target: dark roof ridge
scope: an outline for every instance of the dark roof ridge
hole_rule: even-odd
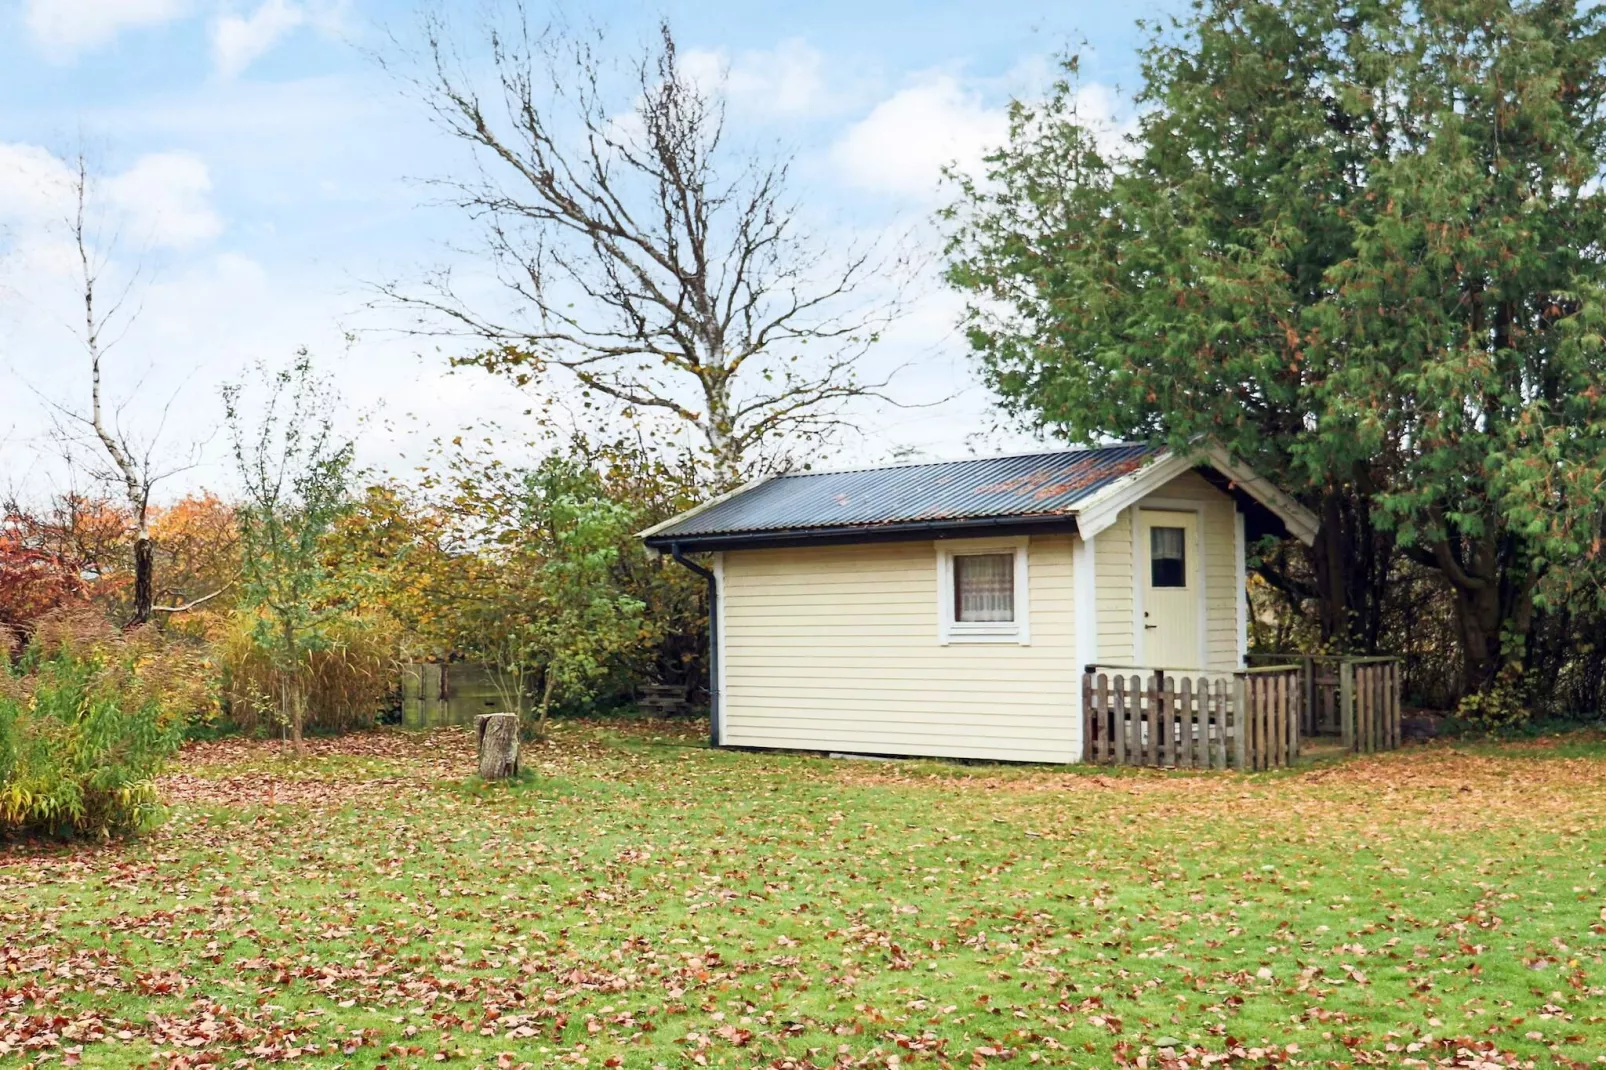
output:
[[[771,478],[776,479],[817,476],[842,475],[864,472],[887,471],[924,467],[936,467],[983,461],[1004,461],[1029,457],[1050,456],[1118,449],[1151,448],[1151,443],[1132,441],[1117,441],[1091,445],[1069,444],[1056,448],[1025,450],[1000,454],[981,454],[958,458],[931,460],[918,460],[775,472]]]

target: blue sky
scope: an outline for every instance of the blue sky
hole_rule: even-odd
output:
[[[392,468],[417,459],[430,438],[496,422],[516,438],[528,399],[476,371],[446,372],[445,353],[396,334],[364,307],[369,284],[451,262],[472,271],[471,233],[454,213],[433,207],[421,179],[461,172],[468,157],[441,137],[368,54],[416,27],[418,4],[387,0],[0,0],[0,474],[61,477],[48,440],[52,405],[75,406],[85,391],[82,355],[70,332],[73,290],[63,253],[60,157],[86,145],[97,173],[109,278],[130,281],[132,318],[110,368],[112,393],[129,401],[121,417],[133,437],[151,439],[171,399],[161,437],[174,457],[196,448],[204,463],[179,481],[220,481],[217,388],[256,360],[283,361],[298,344],[311,347],[363,424],[365,460]],[[1115,92],[1136,82],[1137,21],[1181,8],[1172,0],[1111,3],[720,2],[571,4],[568,16],[596,21],[623,47],[641,39],[666,14],[691,60],[728,73],[732,121],[743,137],[797,153],[797,191],[820,232],[909,233],[931,247],[936,170],[945,159],[973,160],[1001,132],[1003,105],[1042,84],[1054,53],[1083,41],[1087,93],[1117,124],[1126,115]],[[856,459],[912,448],[937,457],[1020,442],[1008,435],[985,435],[989,400],[971,378],[962,340],[952,331],[958,300],[926,278],[910,315],[872,360],[905,368],[895,386],[908,401],[951,399],[935,407],[863,414],[864,434],[846,447]],[[479,0],[451,4],[453,17],[471,23]]]

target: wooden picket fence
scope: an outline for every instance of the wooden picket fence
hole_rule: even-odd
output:
[[[1085,672],[1083,679],[1084,703],[1084,759],[1091,762],[1183,768],[1257,770],[1286,767],[1299,756],[1302,681],[1300,666],[1273,666],[1212,678],[1155,673],[1148,676]]]
[[[1342,736],[1347,749],[1362,753],[1396,749],[1401,745],[1401,687],[1399,662],[1392,658],[1349,658],[1340,664],[1339,685]]]
[[[1298,668],[1301,678],[1301,710],[1299,731],[1304,737],[1339,736],[1346,750],[1360,754],[1396,749],[1401,745],[1401,724],[1402,708],[1400,659],[1392,656],[1371,656],[1276,653],[1250,656]]]

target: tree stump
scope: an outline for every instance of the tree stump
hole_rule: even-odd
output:
[[[482,779],[489,781],[504,779],[516,775],[519,769],[519,717],[512,713],[478,714],[476,721],[478,744],[478,772]]]

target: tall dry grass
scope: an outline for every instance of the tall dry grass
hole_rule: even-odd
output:
[[[394,625],[375,618],[357,617],[339,619],[333,626],[328,647],[308,655],[301,671],[307,697],[305,731],[320,734],[342,733],[374,726],[398,683],[398,635]],[[217,639],[216,648],[222,667],[222,693],[228,719],[244,734],[262,736],[277,735],[282,727],[278,709],[279,673],[251,637],[254,619],[244,613],[232,616]]]

